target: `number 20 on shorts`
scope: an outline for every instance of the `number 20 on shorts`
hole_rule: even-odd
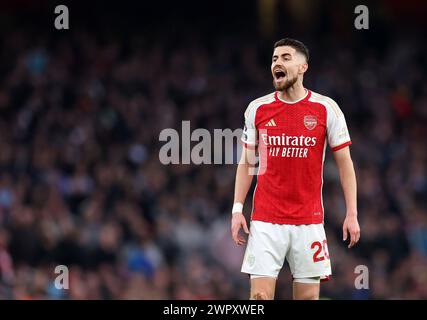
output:
[[[327,244],[326,239],[321,243],[320,241],[316,241],[311,244],[311,249],[316,249],[316,250],[313,255],[313,262],[319,262],[329,258],[329,256],[327,248]]]

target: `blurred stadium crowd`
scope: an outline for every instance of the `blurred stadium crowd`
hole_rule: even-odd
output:
[[[242,128],[244,110],[250,101],[273,90],[269,68],[272,42],[262,47],[255,37],[229,34],[206,40],[201,32],[188,29],[187,38],[176,40],[160,35],[148,43],[141,37],[100,39],[89,31],[73,32],[65,39],[51,39],[47,36],[34,37],[22,30],[6,34],[1,40],[0,89],[0,299],[248,299],[249,278],[239,272],[244,248],[235,246],[230,236],[230,213],[234,190],[235,165],[162,165],[158,159],[160,131],[165,128],[181,129],[181,120],[191,120],[191,128]],[[321,297],[325,299],[427,299],[427,126],[427,49],[425,43],[409,38],[396,38],[380,50],[344,46],[326,37],[321,41],[306,41],[312,53],[312,62],[306,77],[306,87],[334,98],[345,113],[353,143],[351,150],[358,178],[358,196],[361,242],[349,251],[341,239],[345,208],[337,171],[329,150],[324,176],[325,223],[333,269],[332,279],[321,286]],[[59,290],[54,287],[55,265],[68,265],[70,272],[70,290]],[[291,299],[291,276],[286,266],[279,278],[276,299]],[[366,290],[355,290],[356,265],[366,265],[369,269],[370,287]],[[244,210],[249,218],[251,200],[249,196]]]

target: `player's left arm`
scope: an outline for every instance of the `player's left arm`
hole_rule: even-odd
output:
[[[347,241],[348,233],[350,234],[350,241],[348,248],[352,247],[360,240],[360,229],[357,217],[357,185],[355,172],[352,159],[351,158],[349,145],[334,152],[333,153],[339,172],[341,184],[344,194],[346,206],[346,216],[343,225],[343,241]]]

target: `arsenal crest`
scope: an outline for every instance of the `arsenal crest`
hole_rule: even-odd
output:
[[[305,116],[304,117],[304,123],[305,127],[309,130],[313,130],[316,126],[317,124],[317,120],[316,116],[312,115],[307,115]]]

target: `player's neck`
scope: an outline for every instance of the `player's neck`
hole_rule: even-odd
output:
[[[279,99],[285,102],[290,102],[290,103],[298,101],[305,97],[307,93],[307,89],[304,88],[302,84],[295,84],[295,85],[283,91],[279,91],[278,94],[279,95]]]

